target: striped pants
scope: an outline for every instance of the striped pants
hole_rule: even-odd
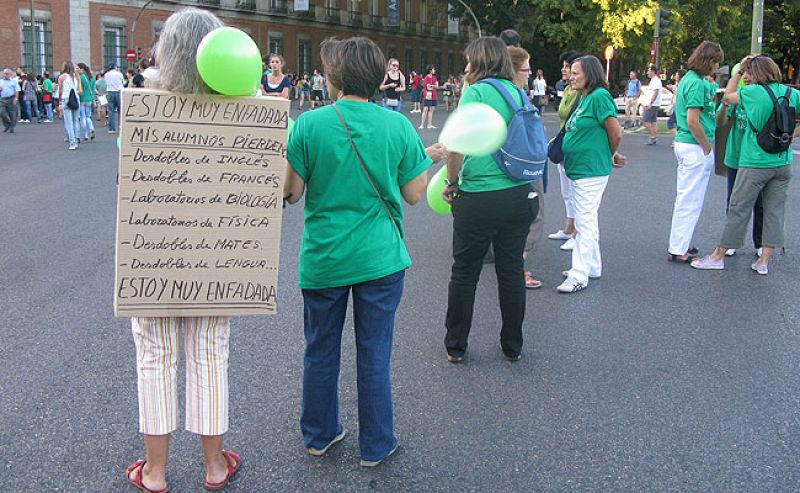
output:
[[[140,424],[140,432],[149,435],[164,435],[176,430],[178,426],[177,364],[180,333],[184,336],[186,363],[186,397],[185,408],[186,430],[201,435],[222,435],[228,430],[228,356],[230,323],[228,317],[171,317],[165,318],[133,317],[132,330],[137,356],[138,396]]]

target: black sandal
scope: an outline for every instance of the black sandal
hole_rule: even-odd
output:
[[[667,261],[677,263],[685,263],[689,264],[697,257],[687,253],[685,259],[680,255],[668,253]]]

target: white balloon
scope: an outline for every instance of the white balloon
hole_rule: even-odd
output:
[[[499,149],[506,140],[507,132],[507,125],[503,117],[491,107],[482,103],[469,103],[458,107],[448,119],[439,136],[439,141],[450,151],[462,154],[478,156],[491,154]]]

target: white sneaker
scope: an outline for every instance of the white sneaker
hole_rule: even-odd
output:
[[[558,240],[567,240],[573,238],[572,234],[567,234],[566,232],[565,234],[563,230],[559,230],[555,233],[549,234],[548,237],[549,239]]]
[[[424,127],[423,126],[419,126],[418,129],[424,129]]]
[[[387,455],[387,456],[382,459],[375,461],[368,461],[363,459],[359,462],[361,466],[367,468],[372,468],[376,467],[385,461],[397,451],[398,446],[396,445]]]
[[[437,127],[433,125],[428,125],[427,128],[430,129],[436,129]]]
[[[77,145],[73,145],[69,146],[68,150],[75,150],[77,149]]]
[[[763,249],[760,247],[754,251],[754,255],[761,257],[763,253]]]
[[[574,293],[579,291],[585,289],[587,285],[581,282],[576,279],[571,277],[567,277],[561,285],[556,288],[558,292],[565,293]]]
[[[736,249],[727,249],[725,252],[725,256],[734,256],[736,252]]]
[[[570,251],[574,249],[576,243],[574,238],[570,238],[562,244],[559,248],[564,251]]]

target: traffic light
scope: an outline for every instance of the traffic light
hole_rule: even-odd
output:
[[[671,11],[662,8],[658,8],[656,12],[655,27],[655,38],[663,37],[668,35],[670,31],[670,17],[673,15]]]

